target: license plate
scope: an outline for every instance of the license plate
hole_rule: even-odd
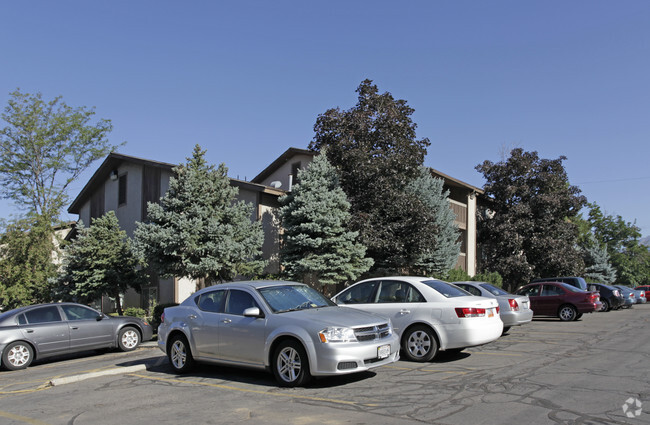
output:
[[[383,359],[389,357],[390,353],[390,345],[382,345],[377,348],[377,356],[379,359]]]
[[[494,309],[488,309],[488,317],[493,317],[494,315]]]

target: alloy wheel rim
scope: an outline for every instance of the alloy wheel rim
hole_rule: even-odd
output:
[[[171,360],[174,367],[178,369],[182,368],[185,364],[186,360],[186,356],[185,345],[180,341],[176,341],[173,345],[171,351]]]
[[[563,308],[560,314],[561,314],[562,318],[567,319],[569,319],[573,317],[574,315],[572,309],[568,307],[564,307],[566,308]]]
[[[12,347],[8,354],[8,361],[11,365],[15,367],[19,367],[23,366],[28,363],[30,356],[29,350],[26,346],[22,345],[17,345],[19,346]]]
[[[133,348],[138,345],[139,336],[136,331],[132,330],[128,330],[123,334],[122,339],[122,344],[127,348]]]
[[[281,378],[286,382],[294,382],[298,377],[301,370],[301,361],[299,353],[293,347],[286,347],[278,355],[276,367]]]
[[[431,341],[429,337],[424,331],[418,331],[413,333],[409,336],[408,343],[408,348],[409,352],[415,357],[423,357],[430,351],[431,347]]]

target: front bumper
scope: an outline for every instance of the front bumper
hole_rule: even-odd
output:
[[[313,376],[326,376],[353,373],[364,371],[392,363],[399,360],[399,351],[400,349],[399,338],[394,332],[390,337],[370,342],[328,343],[315,342],[311,348],[313,349],[310,366],[310,371]],[[387,358],[379,359],[377,355],[379,346],[390,345],[390,353]]]

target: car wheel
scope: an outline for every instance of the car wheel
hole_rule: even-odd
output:
[[[419,325],[409,328],[404,334],[402,340],[402,345],[404,352],[406,358],[412,361],[420,362],[424,362],[432,360],[438,352],[438,343],[432,330],[426,326]]]
[[[33,359],[33,349],[29,344],[22,342],[15,342],[6,346],[2,356],[2,364],[9,370],[18,370],[27,368],[31,363]]]
[[[132,327],[128,326],[121,329],[118,335],[118,341],[119,347],[121,351],[131,351],[135,350],[138,346],[140,342],[140,335],[138,331]]]
[[[169,343],[167,353],[169,361],[173,369],[178,373],[184,373],[188,371],[192,368],[194,361],[186,338],[182,335],[176,334],[171,339]]]
[[[610,311],[610,307],[609,303],[606,299],[602,299],[601,302],[602,302],[602,306],[600,310],[602,312],[606,312]]]
[[[504,326],[503,328],[502,335],[507,333],[510,329],[512,327],[508,326]]]
[[[563,321],[571,321],[575,320],[577,316],[577,313],[576,308],[570,305],[562,305],[558,311],[558,317]]]
[[[273,373],[280,386],[287,387],[291,387],[300,386],[306,384],[311,378],[308,359],[305,351],[303,347],[299,342],[292,340],[287,340],[279,344],[274,353],[272,364]]]

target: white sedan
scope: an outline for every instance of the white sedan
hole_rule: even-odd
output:
[[[331,299],[339,305],[376,313],[391,319],[395,332],[401,336],[401,346],[405,357],[413,361],[423,362],[432,360],[439,351],[459,351],[468,347],[486,344],[499,338],[502,334],[503,324],[499,317],[499,307],[496,299],[474,296],[458,287],[443,281],[425,277],[410,277],[402,276],[375,278],[361,281],[347,288]]]

